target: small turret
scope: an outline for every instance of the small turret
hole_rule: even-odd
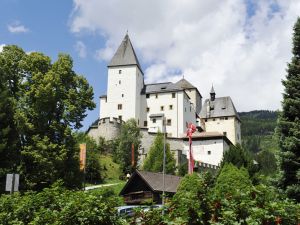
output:
[[[215,93],[213,85],[212,86],[210,93],[210,100],[213,101],[215,100],[215,97],[216,93]]]

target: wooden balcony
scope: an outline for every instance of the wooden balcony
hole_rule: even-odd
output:
[[[124,195],[124,202],[127,204],[141,204],[145,202],[146,201],[152,201],[153,199],[153,193],[149,191],[141,191],[137,192],[132,192]]]

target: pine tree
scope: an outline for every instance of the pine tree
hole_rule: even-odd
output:
[[[144,170],[154,172],[162,172],[163,170],[163,149],[164,151],[163,134],[159,132],[156,136],[154,141],[151,146],[144,163],[143,168]],[[166,173],[169,174],[174,174],[176,169],[175,165],[175,161],[174,157],[171,152],[169,143],[166,143]]]
[[[287,74],[286,79],[282,81],[285,88],[283,96],[282,108],[282,112],[278,120],[277,131],[279,135],[279,143],[281,151],[280,158],[280,162],[282,173],[279,184],[287,193],[290,198],[293,198],[300,202],[300,131],[300,19],[299,17],[294,27],[293,42],[293,47],[292,51],[293,55],[290,63],[288,63]]]

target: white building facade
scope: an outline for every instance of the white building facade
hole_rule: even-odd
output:
[[[109,139],[114,138],[107,126],[112,123],[116,129],[116,123],[126,121],[132,118],[136,120],[138,125],[143,131],[153,135],[153,139],[157,131],[166,132],[169,140],[176,140],[173,149],[171,143],[171,150],[178,151],[175,155],[187,155],[188,145],[185,139],[187,126],[190,123],[196,124],[199,131],[195,135],[195,140],[193,144],[195,159],[201,162],[218,165],[222,158],[223,154],[231,143],[240,143],[241,138],[240,133],[240,120],[229,96],[222,101],[217,98],[206,100],[202,108],[202,97],[198,89],[195,87],[184,78],[175,83],[168,82],[164,83],[144,84],[144,75],[128,35],[126,35],[109,64],[108,69],[107,94],[100,96],[100,112],[99,119],[89,128],[88,132],[95,140],[99,135]],[[149,148],[149,141],[144,142],[141,147],[145,156]],[[217,113],[211,113],[219,107],[223,110]],[[114,129],[114,134],[118,133]],[[178,162],[182,160],[177,159]]]

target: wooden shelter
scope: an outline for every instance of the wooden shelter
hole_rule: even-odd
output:
[[[119,194],[124,197],[124,202],[129,205],[136,204],[143,204],[146,202],[152,202],[157,204],[161,204],[162,200],[163,186],[163,174],[161,173],[148,172],[144,171],[140,171],[136,170],[131,176],[128,181],[123,188]],[[167,175],[166,173],[165,178],[165,192],[167,196],[173,196],[176,192],[181,179],[181,177],[172,175]]]

